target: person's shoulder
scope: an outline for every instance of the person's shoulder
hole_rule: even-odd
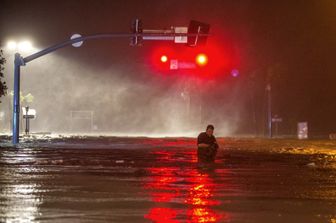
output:
[[[206,135],[206,133],[205,132],[201,132],[198,136],[199,140],[200,138],[204,138]]]
[[[202,132],[197,136],[201,137],[199,136],[204,136],[206,133],[207,132]]]

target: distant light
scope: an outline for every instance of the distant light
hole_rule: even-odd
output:
[[[238,77],[239,75],[239,71],[237,69],[233,69],[231,72],[231,75],[234,77]]]
[[[205,66],[206,65],[208,61],[208,57],[204,54],[198,54],[196,58],[196,63],[201,66]]]
[[[22,41],[24,42],[20,42],[17,47],[20,52],[25,52],[30,51],[33,47],[32,48],[32,43],[28,41]]]
[[[168,57],[166,55],[162,55],[160,59],[162,63],[166,63],[168,61]]]
[[[9,41],[7,44],[7,48],[10,50],[16,50],[17,46],[16,42],[12,41]]]

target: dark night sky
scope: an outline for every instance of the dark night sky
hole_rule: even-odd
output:
[[[143,19],[144,28],[164,28],[172,25],[181,26],[187,25],[190,19],[197,19],[211,24],[212,41],[224,41],[239,59],[238,68],[241,72],[240,80],[243,84],[254,79],[254,101],[260,120],[263,116],[263,103],[265,79],[271,69],[274,75],[273,80],[274,111],[285,119],[284,124],[289,130],[283,133],[292,133],[297,121],[309,121],[312,131],[317,134],[325,134],[329,132],[336,132],[336,62],[336,1],[332,0],[261,1],[243,0],[214,0],[200,1],[184,0],[111,1],[95,0],[43,1],[35,0],[27,1],[23,0],[19,1],[1,0],[0,19],[0,37],[1,45],[5,44],[8,39],[18,36],[25,36],[34,40],[34,44],[41,48],[45,47],[68,38],[72,33],[80,33],[84,35],[97,33],[122,32],[128,32],[132,19],[139,18]],[[112,64],[121,67],[128,63],[122,55],[129,55],[135,58],[140,55],[145,56],[148,49],[155,46],[147,42],[141,49],[127,48],[128,40],[121,40],[115,41],[103,40],[90,43],[76,51],[70,48],[57,52],[60,55],[68,55],[85,62],[90,62],[93,67],[103,67]],[[136,59],[133,63],[141,63],[141,59]],[[92,62],[92,57],[101,58]],[[249,114],[241,118],[250,119]]]

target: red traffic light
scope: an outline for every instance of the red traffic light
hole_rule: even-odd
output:
[[[203,54],[199,54],[195,57],[197,58],[195,59],[197,64],[200,66],[204,66],[208,63],[208,59],[207,55]]]
[[[162,63],[166,63],[168,61],[168,57],[166,55],[162,55],[160,59],[160,60]]]

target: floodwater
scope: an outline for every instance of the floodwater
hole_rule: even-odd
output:
[[[225,140],[214,164],[198,164],[197,160],[194,139],[178,138],[153,139],[147,138],[92,138],[88,139],[44,140],[35,143],[29,140],[18,148],[0,147],[0,222],[157,222],[166,223],[189,222],[300,222],[304,223],[315,222],[336,222],[336,169],[331,165],[324,164],[334,162],[335,156],[316,154],[292,154],[243,149],[238,149],[240,141],[232,141],[229,146],[225,146]],[[251,147],[259,147],[251,143]]]

